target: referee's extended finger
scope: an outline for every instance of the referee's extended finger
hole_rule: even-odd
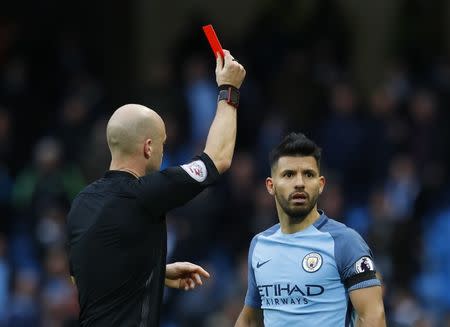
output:
[[[210,275],[206,270],[199,266],[197,266],[195,270],[196,273],[203,277],[208,278],[210,277]]]
[[[209,278],[210,276],[210,274],[204,269],[200,266],[189,262],[185,262],[185,264],[186,270],[187,270],[192,273],[197,273],[202,277]]]

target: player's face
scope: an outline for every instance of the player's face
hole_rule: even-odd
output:
[[[316,206],[318,198],[322,191],[325,184],[325,178],[320,175],[317,163],[314,157],[310,156],[302,157],[286,156],[280,158],[272,171],[272,177],[267,178],[266,183],[267,188],[270,194],[274,195],[278,206],[290,217],[296,219],[304,219]]]

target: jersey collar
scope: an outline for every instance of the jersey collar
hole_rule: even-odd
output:
[[[320,212],[320,216],[313,224],[315,228],[319,229],[324,225],[325,225],[328,220],[328,218],[324,212],[323,210],[318,210],[319,214]]]

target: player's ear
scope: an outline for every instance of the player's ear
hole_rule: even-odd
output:
[[[320,176],[319,179],[319,194],[322,194],[324,188],[326,183],[326,180],[324,176]]]
[[[150,139],[146,139],[144,145],[144,157],[147,159],[149,159],[151,155],[152,151],[152,145],[151,147],[152,140]]]
[[[270,195],[274,195],[274,188],[273,181],[271,177],[267,177],[265,181],[266,187],[267,190]]]

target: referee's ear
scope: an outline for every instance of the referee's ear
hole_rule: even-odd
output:
[[[152,146],[151,145],[152,141],[151,139],[147,139],[145,140],[144,149],[144,156],[147,160],[148,159],[151,157],[152,150]]]
[[[273,196],[275,194],[274,192],[274,188],[273,179],[271,177],[267,177],[265,182],[268,193]]]

